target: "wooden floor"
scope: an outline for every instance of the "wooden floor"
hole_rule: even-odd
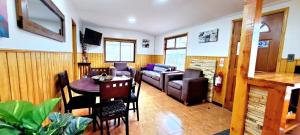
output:
[[[139,103],[140,109],[140,121],[136,121],[136,114],[132,111],[130,111],[130,134],[133,135],[211,135],[229,128],[230,124],[231,117],[231,113],[225,109],[217,106],[213,104],[209,103],[200,104],[188,107],[168,96],[164,93],[149,85],[145,83],[142,84],[140,99]],[[121,121],[121,125],[117,127],[113,125],[113,122],[110,122],[110,130],[112,135],[125,135],[125,126]],[[96,133],[92,131],[92,126],[90,125],[85,133],[85,134],[90,135],[100,135],[98,128]],[[86,114],[88,110],[79,110],[74,112],[75,115],[79,115]]]

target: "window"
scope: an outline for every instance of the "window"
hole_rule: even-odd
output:
[[[176,36],[173,37],[165,38],[165,64],[173,66],[176,66],[178,70],[184,71],[185,67],[186,52],[187,44],[188,41],[187,34],[184,34]]]
[[[119,39],[109,38],[104,38],[104,43],[105,49],[104,54],[105,52],[105,61],[108,62],[135,62],[135,48],[136,40]]]

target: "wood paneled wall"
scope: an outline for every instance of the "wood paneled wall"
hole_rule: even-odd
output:
[[[33,103],[38,104],[48,99],[58,97],[60,96],[59,91],[56,86],[57,76],[58,73],[67,70],[69,74],[70,81],[72,81],[73,76],[72,53],[54,52],[25,51],[15,50],[0,50],[0,91],[1,89],[0,100],[1,102],[5,101],[14,100],[22,100],[29,101]]]
[[[296,65],[300,66],[300,59],[296,59],[296,60],[292,62],[288,62],[287,59],[283,59],[278,63],[277,72],[282,73],[294,73],[295,69],[295,66],[298,66]]]
[[[87,54],[88,58],[88,61],[91,62],[91,67],[109,67],[113,65],[113,63],[105,63],[104,56],[104,54],[102,53],[89,53]],[[150,63],[154,63],[155,56],[153,55],[145,55],[137,54],[135,63],[129,63],[129,67],[130,66],[136,69],[140,69],[141,67],[145,67],[146,65]],[[82,60],[81,57],[83,55],[79,54],[78,55],[78,62],[80,62]]]

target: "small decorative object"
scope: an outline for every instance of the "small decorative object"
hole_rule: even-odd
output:
[[[113,77],[109,75],[108,75],[105,73],[103,73],[103,74],[95,76],[92,77],[92,78],[97,84],[100,80],[100,82],[109,81],[113,79]]]
[[[142,47],[145,48],[149,48],[150,46],[150,40],[146,39],[143,39],[142,42]]]
[[[199,43],[215,42],[219,41],[218,40],[218,37],[219,29],[215,29],[213,30],[202,32],[200,33],[198,37],[199,37]]]
[[[8,20],[7,9],[7,0],[0,0],[0,37],[4,37],[9,38]]]
[[[288,54],[288,59],[287,57],[288,62],[293,62],[295,59],[295,54]]]
[[[259,41],[258,48],[268,48],[270,43],[270,40],[262,40],[264,41]]]

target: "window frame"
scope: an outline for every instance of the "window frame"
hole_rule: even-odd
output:
[[[166,64],[166,56],[167,58],[166,54],[167,50],[179,50],[183,49],[181,50],[185,49],[186,53],[185,56],[187,56],[187,52],[188,38],[188,33],[185,33],[181,34],[169,37],[164,38],[164,64]],[[182,38],[180,37],[185,37],[187,38],[186,47],[178,47],[177,49],[177,41],[176,39],[178,38]],[[173,40],[171,39],[175,39],[175,45],[173,46],[175,47],[172,47],[168,48],[167,45],[167,41],[169,40]],[[184,68],[186,68],[185,66],[184,64]],[[185,62],[186,64],[186,59]]]
[[[135,63],[136,57],[136,44],[137,40],[135,39],[128,39],[118,38],[114,38],[104,37],[104,42],[103,40],[104,44],[104,61],[107,63],[122,62],[131,63]],[[107,61],[106,58],[106,43],[107,41],[125,43],[133,43],[134,45],[134,50],[133,61],[121,61],[121,58],[120,61]],[[120,50],[120,56],[121,54],[121,48]]]

